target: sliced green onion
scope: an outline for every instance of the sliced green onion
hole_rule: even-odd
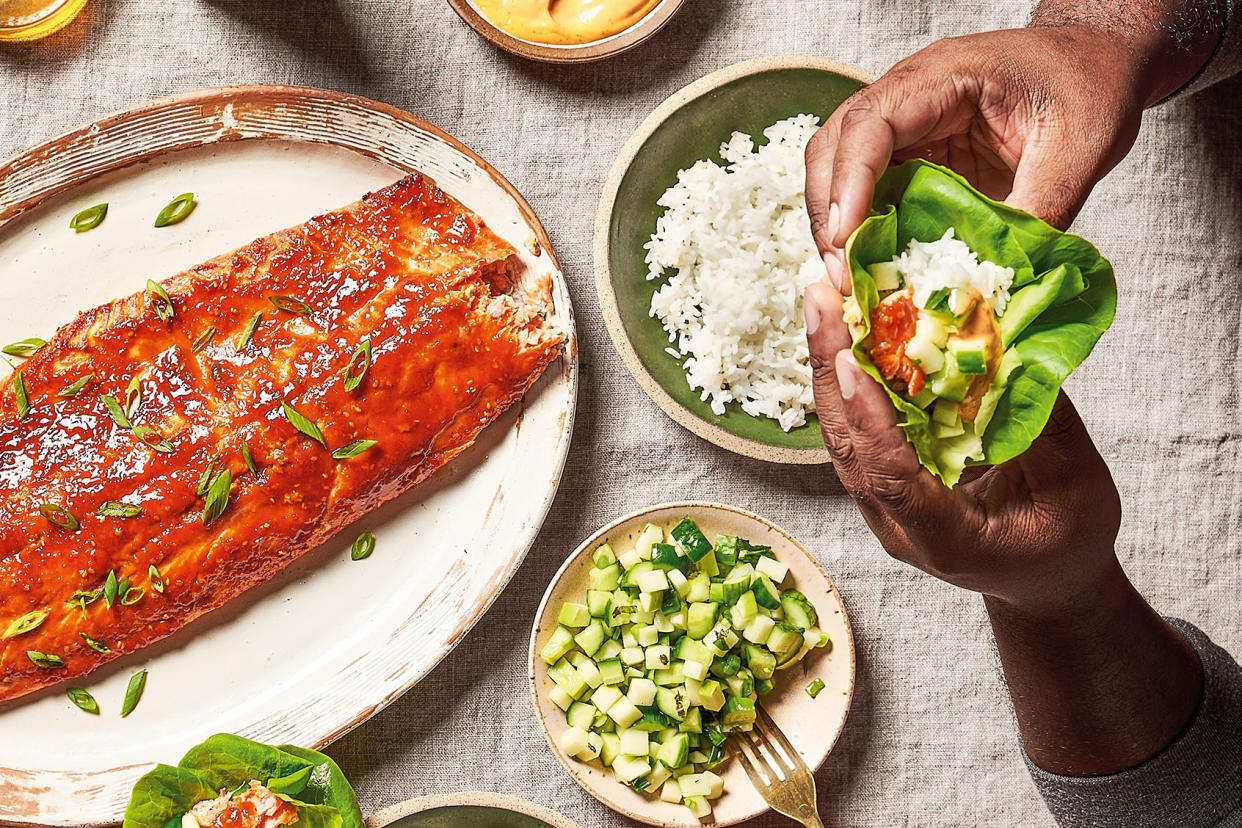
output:
[[[350,459],[362,453],[379,442],[375,440],[358,439],[337,449],[332,452],[332,457],[339,460]]]
[[[811,681],[805,689],[808,695],[812,698],[816,698],[826,685],[822,679],[818,677]]]
[[[105,581],[103,589],[103,596],[107,607],[111,608],[116,601],[120,589],[115,571],[110,571]]]
[[[344,387],[346,391],[352,391],[360,385],[371,364],[372,358],[372,347],[369,339],[364,339],[357,347],[344,371],[345,376]]]
[[[258,326],[262,319],[262,312],[256,312],[251,318],[242,333],[241,337],[235,347],[236,351],[240,352],[246,349],[250,342]]]
[[[31,408],[23,376],[19,373],[15,373],[13,383],[17,415],[19,420],[28,416]]]
[[[160,594],[164,594],[165,586],[161,573],[156,565],[151,564],[148,572],[151,585],[156,592]]]
[[[39,513],[50,522],[59,527],[71,531],[76,531],[80,528],[80,524],[76,517],[60,504],[50,503],[42,503],[39,507]]]
[[[173,445],[157,431],[151,427],[139,425],[133,428],[133,434],[149,448],[156,452],[168,454],[173,452]]]
[[[84,632],[80,632],[79,634],[83,641],[92,649],[100,653],[111,653],[111,648],[107,645]]]
[[[205,502],[203,512],[203,526],[210,526],[225,510],[228,505],[232,479],[230,470],[226,468],[212,480],[205,494]]]
[[[209,486],[213,479],[213,470],[216,463],[221,459],[218,456],[210,460],[200,477],[196,485],[195,494],[200,497],[205,495]]]
[[[87,232],[102,223],[107,214],[108,208],[108,203],[102,203],[87,208],[76,214],[70,221],[70,227],[77,233]]]
[[[83,688],[77,687],[69,687],[66,692],[69,699],[79,708],[85,712],[98,715],[100,713],[98,704],[91,694]]]
[[[147,677],[147,670],[144,669],[133,675],[130,679],[128,684],[120,712],[121,717],[127,717],[136,707],[143,694]]]
[[[33,650],[27,650],[26,654],[30,661],[38,667],[45,669],[53,669],[64,666],[64,660],[59,656],[52,654],[48,654]]]
[[[103,589],[101,588],[92,591],[76,590],[67,603],[71,605],[80,607],[84,613],[86,606],[103,597]]]
[[[117,501],[107,501],[100,505],[96,513],[97,516],[108,517],[133,518],[143,514],[143,509],[138,506],[127,504]]]
[[[180,194],[160,211],[155,220],[154,227],[159,228],[178,223],[187,218],[197,205],[193,192]]]
[[[135,374],[131,379],[128,385],[125,400],[125,410],[127,417],[133,417],[142,400],[141,381],[139,377]]]
[[[252,475],[258,476],[260,472],[258,465],[253,458],[247,442],[243,438],[241,452],[244,462]]]
[[[301,315],[308,315],[313,313],[313,308],[303,301],[295,297],[284,295],[274,295],[268,297],[269,301],[276,307],[285,311]]]
[[[167,321],[175,317],[175,310],[171,298],[163,286],[152,280],[147,280],[146,291],[157,316],[162,321]]]
[[[132,426],[124,409],[113,396],[106,395],[101,395],[101,399],[105,407],[118,427],[122,429],[129,430]]]
[[[192,353],[196,353],[209,344],[213,339],[217,332],[215,326],[210,326],[192,343]]]
[[[285,418],[301,433],[313,439],[326,448],[326,442],[321,430],[314,422],[297,411],[286,402],[282,400],[281,404]]]
[[[375,545],[375,540],[371,530],[364,530],[352,544],[351,553],[351,559],[355,561],[361,560],[370,556],[374,549]]]
[[[47,344],[45,340],[35,337],[31,337],[5,346],[0,350],[5,354],[15,356],[25,357],[29,356],[39,349]]]
[[[928,297],[924,305],[924,309],[936,311],[947,308],[950,292],[949,288],[943,287],[933,291]]]
[[[71,384],[66,386],[59,391],[57,396],[65,398],[74,397],[94,379],[93,374],[87,374]]]
[[[136,603],[145,596],[145,588],[131,586],[125,592],[120,601],[122,606],[130,606]]]
[[[34,610],[18,618],[9,624],[3,635],[0,635],[0,640],[12,638],[32,631],[41,625],[48,616],[48,612],[43,610]]]

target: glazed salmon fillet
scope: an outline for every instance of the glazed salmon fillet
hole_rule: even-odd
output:
[[[509,296],[520,268],[514,249],[426,178],[414,175],[347,207],[253,242],[134,295],[82,313],[0,385],[0,645],[0,701],[89,672],[112,658],[155,642],[262,582],[366,512],[409,489],[472,444],[479,432],[521,398],[561,351],[564,336],[548,321],[549,297]]]

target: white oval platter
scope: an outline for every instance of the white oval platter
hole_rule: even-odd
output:
[[[566,351],[522,402],[482,433],[476,445],[415,490],[378,510],[261,586],[160,643],[73,682],[94,694],[104,712],[91,717],[72,706],[62,685],[0,706],[0,825],[103,825],[120,821],[133,782],[157,762],[175,764],[185,750],[215,732],[232,732],[265,742],[321,747],[370,717],[416,683],[456,645],[508,582],[532,543],[556,492],[572,431],[576,397],[576,348],[569,294],[545,233],[521,195],[481,158],[432,125],[380,103],[316,90],[266,86],[207,90],[155,101],[84,126],[0,162],[0,341],[47,335],[78,311],[140,289],[148,278],[164,278],[210,257],[359,198],[417,168],[477,213],[520,251],[529,284],[551,275],[558,323],[570,334]],[[183,224],[156,230],[152,219],[170,199],[193,190],[199,205]],[[124,720],[117,714],[129,675],[145,667],[150,673],[139,708]],[[80,208],[107,201],[107,220],[93,231],[75,235],[67,222]],[[378,539],[370,559],[350,561],[350,542],[365,527]]]

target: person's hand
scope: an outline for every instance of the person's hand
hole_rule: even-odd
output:
[[[951,167],[990,197],[1003,200],[1064,230],[1079,211],[1093,186],[1125,156],[1135,140],[1150,85],[1141,79],[1142,64],[1115,34],[1085,25],[989,32],[938,41],[896,64],[882,77],[844,102],[807,145],[807,200],[814,237],[835,287],[849,292],[842,250],[848,237],[868,215],[875,183],[890,163],[920,157]]]
[[[880,384],[860,369],[850,350],[851,338],[842,319],[842,295],[826,282],[810,286],[804,298],[817,412],[825,440],[840,480],[889,554],[946,581],[1034,611],[1066,606],[1120,574],[1113,546],[1120,523],[1120,499],[1109,472],[1067,397],[1060,396],[1045,431],[1023,455],[998,466],[969,468],[961,483],[950,490],[919,464],[913,448],[897,424],[897,411]]]

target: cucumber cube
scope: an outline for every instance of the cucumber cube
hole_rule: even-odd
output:
[[[713,551],[709,551],[701,558],[696,563],[700,571],[711,577],[715,577],[720,574],[718,562]]]
[[[629,570],[643,560],[641,556],[636,549],[631,549],[618,554],[618,562],[621,568],[625,570]]]
[[[588,730],[571,726],[563,733],[558,741],[558,745],[562,751],[571,756],[577,757],[590,751]]]
[[[672,660],[670,647],[667,645],[653,645],[646,648],[645,655],[645,665],[648,670],[655,670],[668,668],[671,664]]]
[[[662,742],[657,758],[660,763],[671,770],[679,768],[686,764],[689,748],[688,734],[678,733]]]
[[[567,628],[558,625],[541,650],[540,657],[548,664],[553,664],[567,654],[574,646],[575,641],[574,636]]]
[[[639,555],[644,560],[650,560],[652,552],[652,546],[657,543],[663,543],[665,539],[663,530],[652,524],[647,524],[642,531],[635,544],[635,548]]]
[[[667,575],[670,584],[680,597],[685,597],[690,587],[689,580],[686,575],[679,570],[674,569],[669,571]]]
[[[637,578],[638,585],[642,593],[656,593],[661,592],[669,587],[669,583],[668,578],[664,570],[658,569],[654,569],[649,571],[641,573]]]
[[[630,701],[622,695],[606,712],[620,728],[628,728],[642,718],[642,712]]]
[[[649,787],[654,793],[654,789],[664,784],[671,776],[672,772],[666,767],[657,761],[655,761],[646,778]]]
[[[574,703],[574,699],[560,685],[554,685],[549,694],[549,699],[559,708],[566,712],[570,706]]]
[[[612,659],[618,658],[623,648],[617,640],[611,638],[606,641],[595,654],[594,659],[598,663]]]
[[[608,620],[612,603],[612,592],[608,590],[589,589],[587,593],[587,607],[589,615],[592,617]]]
[[[599,619],[593,619],[587,627],[574,636],[574,640],[584,653],[588,656],[594,655],[609,636],[607,629]]]
[[[756,678],[763,679],[771,679],[777,662],[775,655],[764,647],[754,644],[747,644],[743,650],[747,665]]]
[[[593,688],[600,686],[602,682],[602,677],[598,666],[591,659],[587,659],[578,665],[576,669],[578,674],[587,685]]]
[[[624,647],[620,653],[619,658],[626,666],[635,666],[643,663],[645,657],[643,649],[640,646]]]
[[[711,816],[712,812],[712,806],[705,797],[694,795],[687,795],[683,787],[683,801],[685,805],[697,819],[705,819]],[[686,779],[683,775],[682,780]]]
[[[687,714],[690,707],[690,702],[686,690],[682,687],[659,687],[657,691],[656,703],[659,710],[667,716],[679,722],[683,720]]]
[[[696,574],[688,580],[688,589],[684,596],[687,601],[691,603],[695,603],[708,601],[711,587],[710,577],[704,571]]]
[[[750,621],[742,632],[742,637],[749,642],[756,644],[764,644],[767,640],[776,623],[770,616],[764,615],[757,615]]]
[[[644,757],[620,757],[613,764],[613,769],[617,779],[624,784],[632,784],[634,780],[646,775],[651,769],[648,759]]]
[[[593,704],[579,701],[573,703],[567,711],[566,719],[570,726],[587,730],[591,728],[597,711]]]
[[[715,625],[719,612],[719,605],[711,602],[696,602],[689,605],[686,616],[686,628],[688,636],[695,639],[703,639]]]
[[[979,375],[987,373],[987,354],[986,347],[980,342],[955,342],[949,351],[955,360],[959,371],[965,375]]]
[[[701,681],[708,675],[709,665],[692,660],[687,660],[683,662],[683,673],[686,677]]]
[[[670,778],[664,782],[660,792],[660,799],[665,802],[674,803],[679,803],[682,797],[681,790],[678,780],[674,778]]]
[[[653,620],[654,625],[659,633],[670,633],[674,632],[676,628],[671,619],[660,613],[656,613]]]
[[[605,685],[614,685],[621,684],[624,680],[624,671],[620,659],[613,658],[598,662],[598,671],[600,678],[600,682]]]
[[[624,756],[634,756],[647,757],[649,750],[649,738],[647,732],[632,729],[628,729],[621,732],[620,737],[620,753]]]
[[[621,575],[620,565],[614,564],[601,569],[594,568],[590,571],[588,580],[590,589],[605,591],[615,590],[619,586]]]
[[[702,709],[698,706],[692,706],[689,710],[684,720],[677,726],[680,731],[692,734],[698,734],[702,732]],[[693,744],[694,740],[690,742]]]
[[[652,680],[645,678],[636,678],[631,680],[626,695],[636,706],[645,707],[654,704],[657,690],[657,686]]]
[[[605,543],[598,547],[593,554],[593,563],[596,568],[603,569],[616,563],[617,559],[615,554],[609,544]]]
[[[620,738],[615,732],[602,734],[602,743],[600,758],[602,763],[607,767],[612,766],[615,761],[620,754]]]
[[[653,613],[661,607],[662,603],[662,596],[660,592],[642,592],[639,596],[639,605],[640,611],[644,612]]]
[[[778,586],[783,582],[788,573],[788,567],[774,558],[766,557],[760,557],[756,565],[757,571],[766,575]]]
[[[751,621],[758,616],[758,604],[754,592],[746,590],[730,609],[730,620],[735,630],[744,630]]]
[[[579,628],[584,627],[590,622],[592,616],[586,605],[570,602],[564,602],[558,615],[558,622],[567,627],[575,627]]]
[[[751,729],[756,719],[756,710],[754,700],[746,697],[734,697],[727,700],[722,712],[720,721],[725,730]]]
[[[895,290],[903,286],[904,280],[895,261],[875,263],[866,267],[867,272],[872,278],[878,291],[888,291]]]
[[[602,685],[591,694],[590,701],[598,710],[609,713],[613,707],[624,697],[621,691],[610,685]]]

